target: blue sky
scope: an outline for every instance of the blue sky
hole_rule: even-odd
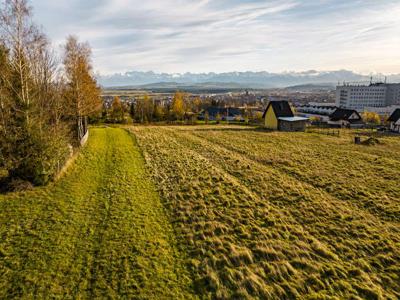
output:
[[[240,0],[48,0],[32,0],[36,22],[42,25],[56,46],[61,45],[68,34],[73,34],[90,43],[93,49],[94,68],[103,74],[134,70],[176,73],[192,72],[261,71],[279,72],[290,71],[347,69],[367,74],[373,72],[400,73],[400,1],[382,0],[377,1],[363,0],[348,1],[338,0],[284,0],[278,1]]]

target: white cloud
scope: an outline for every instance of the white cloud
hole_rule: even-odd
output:
[[[54,41],[59,44],[69,33],[75,34],[90,42],[93,48],[95,68],[103,73],[122,72],[129,70],[150,70],[168,72],[187,72],[264,70],[273,71],[316,69],[349,69],[365,72],[400,72],[400,17],[400,2],[384,0],[378,2],[369,0],[361,1],[329,0],[315,1],[297,0],[268,1],[254,0],[107,0],[68,1],[32,0],[38,22],[42,23]]]

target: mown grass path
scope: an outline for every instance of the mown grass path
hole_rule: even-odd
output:
[[[91,130],[91,137],[88,144],[66,176],[54,185],[29,192],[4,195],[0,196],[0,298],[96,298],[185,299],[192,298],[190,286],[191,282],[175,242],[172,228],[165,214],[158,195],[144,168],[144,161],[134,139],[123,129],[97,128]]]

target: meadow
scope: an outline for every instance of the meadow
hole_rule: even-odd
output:
[[[176,243],[172,227],[168,220],[155,187],[146,171],[143,158],[132,136],[122,129],[96,128],[90,130],[90,139],[75,162],[59,181],[48,186],[21,193],[12,193],[0,196],[0,299],[90,299],[115,298],[138,299],[193,299],[190,277]]]
[[[381,144],[373,146],[354,145],[352,132],[343,131],[339,138],[315,133],[285,133],[260,131],[247,127],[230,126],[210,127],[205,126],[189,127],[131,127],[136,137],[175,232],[180,251],[186,252],[195,291],[201,298],[238,299],[398,299],[400,294],[400,189],[398,173],[400,169],[400,137],[386,137],[381,139]]]
[[[400,137],[380,137],[380,144],[369,146],[353,144],[354,132],[342,131],[340,136],[329,136],[316,133],[288,133],[263,131],[249,126],[135,126],[123,128],[91,128],[89,141],[66,172],[57,182],[28,191],[0,195],[0,299],[69,298],[95,299],[100,298],[147,299],[400,299],[400,189],[398,172],[400,168]]]

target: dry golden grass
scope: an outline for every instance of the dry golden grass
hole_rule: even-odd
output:
[[[309,299],[398,299],[400,295],[400,196],[399,174],[400,168],[400,137],[382,138],[383,145],[370,147],[351,144],[352,134],[343,133],[339,138],[308,133],[284,133],[262,132],[246,127],[136,127],[132,128],[154,178],[183,250],[188,253],[188,262],[194,277],[196,291],[204,298],[224,298],[247,299],[253,298],[284,299],[304,298]]]

